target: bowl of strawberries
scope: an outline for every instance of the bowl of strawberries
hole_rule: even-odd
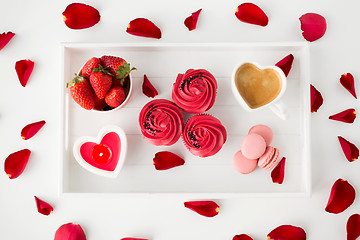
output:
[[[86,62],[72,80],[67,83],[67,86],[74,101],[84,109],[89,110],[105,112],[114,111],[123,107],[128,101],[132,92],[132,85],[131,71],[135,69],[130,67],[130,64],[120,57],[103,55],[102,57],[93,57]]]

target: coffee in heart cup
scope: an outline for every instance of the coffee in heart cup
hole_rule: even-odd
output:
[[[114,178],[118,175],[124,163],[127,149],[127,141],[126,136],[123,130],[119,127],[114,125],[110,125],[105,127],[100,130],[97,137],[85,136],[78,138],[75,142],[73,148],[73,153],[76,160],[82,167],[91,172],[102,176]]]
[[[246,62],[236,66],[233,71],[231,81],[232,81],[231,85],[234,96],[243,108],[249,112],[265,108],[269,106],[273,112],[281,118],[286,119],[287,115],[285,111],[285,105],[278,101],[283,95],[286,89],[287,85],[286,77],[282,70],[276,66],[261,67],[260,65],[252,62]]]

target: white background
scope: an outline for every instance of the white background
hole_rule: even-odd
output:
[[[77,222],[83,227],[89,240],[102,239],[119,239],[126,236],[141,237],[156,240],[205,239],[209,240],[230,239],[236,234],[247,233],[255,239],[265,239],[268,232],[282,224],[291,224],[303,227],[308,235],[308,239],[346,239],[345,225],[349,216],[359,212],[360,204],[357,197],[354,204],[338,216],[324,212],[332,184],[339,178],[347,179],[356,189],[360,189],[359,162],[347,163],[336,137],[341,135],[359,146],[359,120],[349,124],[328,120],[328,116],[351,107],[359,108],[360,104],[339,83],[340,74],[350,71],[355,77],[357,87],[360,76],[359,47],[360,38],[358,20],[359,1],[354,0],[334,1],[316,0],[289,1],[281,0],[255,1],[269,16],[269,25],[264,28],[239,22],[234,15],[236,8],[243,1],[202,1],[198,0],[168,1],[86,1],[100,11],[101,21],[92,28],[83,30],[71,30],[64,25],[61,14],[71,1],[3,1],[0,10],[0,32],[12,31],[17,34],[0,53],[0,157],[2,161],[11,153],[24,148],[32,149],[32,156],[25,171],[18,179],[9,180],[5,173],[0,174],[0,234],[2,239],[52,239],[57,228],[66,222]],[[58,197],[59,162],[58,135],[59,115],[59,86],[61,67],[60,42],[262,42],[305,41],[301,34],[299,17],[308,11],[322,14],[327,20],[328,28],[324,37],[311,44],[311,82],[324,96],[324,104],[317,113],[312,113],[312,162],[313,192],[311,198],[259,198],[221,199],[217,200],[221,208],[220,214],[214,218],[204,218],[183,207],[183,202],[191,199],[172,198],[160,199],[135,199],[74,197]],[[159,40],[136,37],[125,33],[128,22],[137,17],[149,18],[162,29],[163,37]],[[14,67],[16,61],[28,58],[35,62],[35,68],[25,89],[20,85]],[[25,141],[20,138],[20,131],[26,124],[45,119],[47,123],[33,139]],[[34,195],[52,204],[55,211],[49,216],[43,216],[36,211]],[[204,9],[200,15],[197,29],[189,33],[182,20],[200,8]]]

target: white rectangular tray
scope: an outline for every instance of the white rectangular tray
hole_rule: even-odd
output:
[[[63,76],[60,82],[61,95],[60,158],[60,194],[100,194],[120,196],[147,196],[151,195],[184,196],[195,198],[221,198],[245,196],[309,196],[311,188],[310,131],[310,106],[309,49],[307,43],[234,43],[208,44],[97,44],[63,43]],[[221,120],[227,130],[228,138],[221,151],[212,157],[201,158],[191,155],[180,140],[173,146],[154,146],[144,141],[138,123],[138,115],[141,109],[150,99],[142,93],[143,76],[145,73],[159,92],[157,98],[171,99],[171,87],[178,73],[183,73],[190,68],[204,68],[211,72],[218,80],[218,92],[215,104],[208,112]],[[120,56],[137,68],[133,73],[134,84],[133,94],[130,100],[124,108],[112,113],[99,113],[82,109],[71,98],[65,85],[89,58],[103,55]],[[240,62],[253,61],[265,66],[273,65],[291,52],[295,58],[292,69],[288,77],[288,87],[282,99],[288,106],[289,119],[283,121],[268,109],[261,110],[251,113],[245,112],[235,100],[230,87],[230,78],[233,67]],[[99,130],[106,124],[115,124],[124,129],[128,139],[128,152],[123,169],[115,180],[95,175],[82,168],[75,160],[72,153],[73,142],[80,136],[96,136]],[[257,124],[264,124],[270,126],[274,132],[273,146],[280,149],[280,156],[286,156],[285,179],[282,185],[272,183],[270,173],[259,168],[249,175],[238,174],[233,167],[233,156],[240,148],[241,141],[251,127]],[[183,166],[165,171],[156,171],[151,160],[157,151],[171,151],[183,157],[187,163]]]

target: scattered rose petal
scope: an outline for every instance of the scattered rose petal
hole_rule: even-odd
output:
[[[68,223],[59,227],[55,234],[55,236],[54,240],[86,240],[86,237],[84,232],[80,225],[75,223]]]
[[[311,89],[311,112],[317,112],[320,107],[323,103],[323,98],[320,92],[312,85],[310,85]]]
[[[330,115],[329,119],[343,122],[348,123],[353,123],[356,117],[356,113],[355,109],[351,108],[331,116]]]
[[[256,5],[252,3],[244,3],[240,5],[239,5],[237,9],[235,14],[238,19],[243,22],[262,26],[267,26],[268,22],[268,18],[267,16],[261,8]]]
[[[25,87],[32,72],[34,67],[34,62],[28,59],[24,59],[26,60],[21,60],[16,62],[15,67],[19,80],[22,86]]]
[[[63,19],[67,27],[71,29],[83,29],[91,27],[98,23],[100,20],[100,15],[98,11],[98,10],[91,6],[81,3],[72,3],[67,6],[65,10],[62,14],[63,15]]]
[[[158,170],[165,170],[173,168],[179,166],[184,165],[185,161],[182,158],[175,154],[171,152],[167,151],[163,151],[155,154],[155,156],[153,159],[153,163],[157,171]]]
[[[137,36],[147,37],[159,39],[161,38],[161,31],[154,23],[147,19],[143,18],[137,18],[133,20],[129,23],[129,24],[126,31],[128,33]]]
[[[120,239],[121,240],[147,240],[149,239],[139,238],[134,238],[129,237]]]
[[[203,216],[208,217],[212,217],[216,216],[219,212],[219,208],[218,204],[213,201],[187,201],[189,202],[185,202],[184,205],[185,207],[190,209]]]
[[[142,88],[143,93],[148,97],[154,98],[154,97],[158,95],[158,92],[157,91],[150,82],[146,75],[144,73],[144,79],[143,83]]]
[[[360,215],[358,214],[354,214],[349,217],[349,218],[346,225],[347,236],[347,240],[356,240],[360,235]]]
[[[18,151],[11,154],[6,158],[4,164],[4,168],[6,173],[10,179],[14,179],[21,175],[25,168],[28,162],[28,161],[31,151],[27,149],[23,149],[23,150]]]
[[[276,62],[276,66],[280,68],[284,73],[286,77],[287,77],[292,67],[293,59],[294,61],[294,56],[291,54],[289,54],[289,55],[285,57],[277,63]]]
[[[343,138],[344,137],[338,136],[339,141],[342,149],[346,157],[349,162],[352,162],[358,159],[359,155],[359,149],[352,143]]]
[[[272,169],[271,176],[273,183],[282,184],[284,179],[285,162],[286,158],[284,156],[281,160],[273,170]]]
[[[354,78],[352,74],[350,73],[344,73],[346,74],[342,74],[340,80],[341,85],[347,90],[357,99],[356,93],[355,91]]]
[[[274,229],[267,235],[267,239],[270,240],[306,240],[306,234],[304,230],[300,227],[298,227],[290,225],[282,225]]]
[[[240,234],[242,235],[238,235],[234,236],[232,240],[252,240],[254,239],[249,236],[245,234]]]
[[[15,34],[16,33],[9,32],[5,33],[5,32],[1,34],[0,35],[0,50],[1,50],[5,47]]]
[[[302,34],[304,38],[308,41],[312,42],[319,39],[320,38],[325,34],[327,28],[327,24],[325,18],[322,16],[318,14],[314,13],[307,13],[303,15],[299,18],[299,19],[301,23],[301,29],[303,32]]]
[[[191,16],[187,17],[184,22],[185,26],[187,27],[189,31],[191,31],[195,29],[196,29],[198,18],[200,13],[202,9],[200,9],[197,11],[192,13]]]
[[[325,209],[326,212],[333,213],[335,214],[340,213],[347,209],[354,201],[355,197],[355,189],[348,182],[348,181],[342,179],[338,179],[334,184],[332,187],[329,199],[327,205]]]
[[[27,140],[34,136],[43,126],[46,122],[43,120],[44,121],[35,122],[27,125],[22,129],[21,133],[21,137],[25,140]]]
[[[34,195],[35,199],[35,200],[38,212],[44,215],[48,215],[53,211],[53,207],[49,204],[48,203],[41,200],[35,196]]]

